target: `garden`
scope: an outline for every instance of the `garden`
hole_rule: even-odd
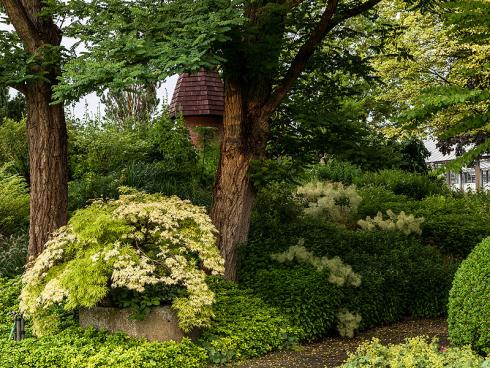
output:
[[[490,100],[490,3],[486,0],[244,1],[214,0],[190,1],[117,0],[52,2],[0,0],[0,325],[0,368],[78,368],[317,367],[490,368],[490,192],[484,190],[484,164],[489,152],[488,123]],[[451,174],[474,166],[478,190],[456,190],[451,184]],[[87,104],[82,113],[71,105],[92,92],[104,107],[102,114]],[[162,83],[179,74],[171,102],[160,96]],[[433,139],[444,160],[433,160],[424,143]]]

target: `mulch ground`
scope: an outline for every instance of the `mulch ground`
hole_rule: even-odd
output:
[[[349,352],[353,352],[361,343],[374,337],[378,338],[384,343],[402,343],[406,338],[424,335],[430,337],[437,337],[442,345],[447,345],[447,324],[446,319],[431,319],[411,320],[405,321],[388,326],[379,327],[361,333],[354,338],[350,339],[335,337],[329,337],[315,343],[302,346],[298,350],[273,353],[260,358],[236,364],[234,367],[239,368],[326,368],[336,367],[341,364],[347,357]]]

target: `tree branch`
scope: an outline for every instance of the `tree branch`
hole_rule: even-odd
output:
[[[263,106],[260,119],[264,120],[268,119],[277,108],[290,90],[301,74],[305,69],[308,62],[314,53],[316,49],[325,37],[335,26],[372,8],[382,0],[369,0],[355,7],[348,9],[335,18],[334,16],[339,0],[328,0],[326,8],[319,21],[316,27],[311,33],[308,38],[298,51],[284,77],[279,83],[272,93],[268,100]],[[293,2],[302,2],[298,0],[293,0]]]
[[[16,31],[25,44],[29,53],[34,53],[43,43],[40,33],[30,18],[25,7],[20,0],[0,0],[0,1],[4,7],[7,14]]]

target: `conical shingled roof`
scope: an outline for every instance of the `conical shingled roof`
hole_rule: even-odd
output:
[[[174,92],[170,106],[170,114],[173,118],[180,113],[184,116],[223,116],[224,106],[224,85],[216,70],[210,71],[202,70],[197,73],[190,74],[186,73],[180,75]]]

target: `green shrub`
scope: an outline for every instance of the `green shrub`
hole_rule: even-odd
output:
[[[416,210],[420,207],[421,202],[411,199],[404,195],[399,195],[395,194],[390,190],[383,187],[373,187],[370,186],[366,187],[358,188],[358,192],[361,196],[362,200],[358,210],[358,219],[364,219],[369,216],[371,217],[377,215],[378,212],[386,213],[389,209],[396,213],[402,212],[409,213],[418,214]]]
[[[487,238],[473,250],[466,260],[463,261],[455,276],[449,299],[449,312],[448,319],[450,340],[455,344],[460,345],[470,344],[476,350],[490,354],[490,238]]]
[[[474,368],[487,367],[490,363],[490,359],[483,363],[483,359],[469,349],[447,348],[440,349],[436,341],[428,342],[428,339],[423,337],[407,339],[405,343],[396,345],[382,345],[378,339],[374,339],[370,342],[365,343],[360,346],[355,353],[351,354],[341,368],[367,368],[390,367],[417,368],[433,368],[437,367],[460,368]]]
[[[29,196],[27,186],[24,179],[20,176],[15,174],[9,174],[9,166],[0,167],[0,234],[7,236],[13,234],[25,231],[28,225],[29,219]]]
[[[361,325],[362,329],[381,324],[393,322],[407,316],[433,317],[445,314],[449,290],[457,263],[446,261],[436,249],[424,245],[416,238],[408,238],[402,234],[395,232],[374,231],[370,232],[341,229],[330,223],[316,219],[298,217],[290,222],[269,230],[258,224],[253,224],[249,242],[240,249],[240,280],[261,295],[265,301],[274,306],[284,306],[283,312],[292,305],[298,306],[312,313],[295,316],[297,323],[303,323],[307,326],[310,319],[314,322],[317,315],[331,316],[337,312],[339,307],[345,307],[348,311],[358,313],[362,316]],[[307,267],[285,269],[286,265],[272,263],[271,254],[283,252],[293,245],[297,244],[300,238],[304,238],[304,245],[318,257],[339,257],[361,276],[361,285],[356,288],[339,288],[340,304],[334,302],[339,295],[325,289],[332,286],[325,284],[325,278],[315,275],[313,270],[303,271]],[[308,329],[308,337],[314,337],[317,331],[324,333],[329,329],[320,323]],[[332,298],[331,302],[326,302],[326,298]],[[287,271],[293,276],[288,278]],[[291,301],[290,295],[295,296]]]
[[[340,288],[328,281],[328,272],[318,272],[312,267],[301,266],[291,267],[274,265],[274,268],[258,270],[254,276],[246,284],[252,288],[256,294],[272,306],[278,307],[283,313],[287,315],[293,324],[303,330],[305,339],[313,339],[323,335],[335,329],[336,317],[342,296]]]
[[[334,159],[330,159],[324,164],[319,164],[312,167],[311,171],[311,175],[315,178],[319,180],[326,181],[341,182],[346,185],[350,185],[358,178],[362,176],[362,170],[357,166],[345,161],[339,161]]]
[[[24,119],[17,121],[10,119],[5,119],[4,122],[0,121],[0,166],[7,164],[11,165],[15,173],[27,180],[29,179],[29,159],[27,139],[27,135],[26,120]]]
[[[152,342],[126,337],[121,334],[110,334],[89,329],[83,330],[73,325],[56,334],[44,336],[37,339],[29,338],[19,343],[6,341],[11,324],[12,316],[10,312],[18,309],[18,298],[21,284],[19,278],[12,280],[0,279],[0,367],[55,368],[59,367],[78,368],[109,367],[113,368],[146,367],[178,367],[186,368],[206,366],[206,362],[221,363],[260,356],[275,350],[288,348],[296,344],[304,334],[302,330],[291,325],[291,321],[276,308],[269,306],[254,294],[218,277],[209,277],[208,283],[216,296],[213,319],[210,327],[204,330],[196,344],[185,341],[181,343],[168,342],[164,343]]]
[[[12,313],[17,310],[18,312],[19,296],[21,288],[21,283],[20,278],[8,279],[0,277],[0,341],[8,336],[10,329],[12,325],[13,317]]]
[[[24,271],[27,258],[28,237],[27,234],[13,235],[7,237],[0,234],[0,277],[11,277],[22,274]]]
[[[428,217],[423,226],[423,234],[424,241],[428,244],[433,245],[440,249],[446,254],[462,258],[468,256],[474,247],[486,237],[490,235],[490,217],[477,217],[473,214],[438,214],[433,216]]]
[[[188,130],[180,120],[175,121],[163,116],[144,124],[134,127],[121,125],[109,122],[72,125],[69,130],[70,142],[69,152],[71,172],[69,205],[71,212],[84,206],[93,198],[118,198],[118,186],[127,186],[152,193],[161,193],[167,195],[173,195],[192,200],[195,204],[207,205],[211,204],[211,195],[215,171],[213,170],[214,164],[209,162],[209,152],[203,152],[201,158],[190,140]]]
[[[398,195],[405,195],[408,197],[419,200],[431,195],[440,194],[448,194],[449,190],[445,184],[439,180],[425,175],[411,173],[399,170],[382,170],[378,172],[366,172],[360,177],[354,180],[354,184],[361,186],[379,186],[388,189]]]
[[[297,343],[303,332],[298,328],[291,326],[291,321],[280,313],[278,309],[268,305],[260,298],[253,294],[248,290],[241,289],[236,285],[218,278],[212,278],[209,282],[217,297],[215,308],[215,316],[210,327],[204,331],[198,343],[205,347],[212,363],[225,363],[232,360],[240,360],[260,356],[275,350],[287,348]]]

